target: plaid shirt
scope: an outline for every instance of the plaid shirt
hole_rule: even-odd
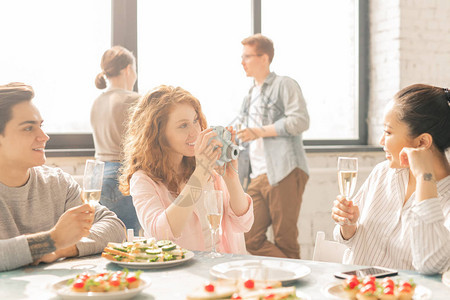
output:
[[[258,109],[261,113],[262,126],[274,124],[277,133],[276,137],[263,138],[263,142],[269,183],[275,185],[288,175],[296,168],[302,169],[305,173],[309,174],[302,138],[302,133],[309,128],[309,116],[307,110],[306,103],[300,87],[296,81],[286,76],[279,76],[272,72],[267,77],[262,86],[260,95],[262,106]],[[250,175],[251,171],[248,149],[241,152],[239,159],[239,171],[241,183]],[[251,117],[249,114],[251,104],[251,97],[253,86],[244,100],[240,112],[239,119],[247,126]]]

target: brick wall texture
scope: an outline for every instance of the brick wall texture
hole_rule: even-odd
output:
[[[369,20],[370,41],[369,45],[370,57],[370,82],[368,123],[369,127],[369,144],[378,144],[378,139],[382,132],[383,111],[386,104],[398,90],[414,83],[422,83],[444,87],[450,87],[450,0],[371,0],[369,8]]]

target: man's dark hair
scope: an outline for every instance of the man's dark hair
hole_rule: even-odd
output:
[[[23,83],[17,82],[13,82],[6,85],[0,85],[0,134],[3,136],[6,124],[11,120],[12,116],[12,107],[24,101],[30,101],[34,96],[34,92],[32,87]]]
[[[269,63],[271,63],[273,59],[274,55],[274,46],[272,40],[267,37],[262,35],[263,34],[258,33],[248,37],[241,41],[241,44],[245,46],[245,45],[254,46],[257,53],[262,55],[263,54],[267,54],[269,59]]]

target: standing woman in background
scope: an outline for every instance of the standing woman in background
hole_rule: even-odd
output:
[[[95,158],[105,162],[104,176],[100,203],[116,213],[119,218],[123,221],[128,229],[133,228],[136,233],[139,232],[140,227],[132,201],[131,196],[123,196],[118,187],[119,168],[121,167],[121,145],[127,119],[129,107],[139,98],[139,94],[132,91],[137,78],[135,57],[130,51],[120,46],[114,46],[103,54],[101,62],[102,72],[97,75],[95,82],[97,88],[103,89],[107,87],[105,76],[109,83],[109,88],[96,99],[93,104],[90,117],[93,134],[95,149]]]

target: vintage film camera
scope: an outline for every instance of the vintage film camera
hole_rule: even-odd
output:
[[[219,166],[223,166],[224,164],[229,162],[238,158],[240,150],[238,146],[234,144],[231,139],[232,135],[230,131],[226,130],[223,126],[210,126],[218,135],[210,139],[212,140],[215,139],[219,141],[223,144],[222,151],[220,158],[216,162]]]

